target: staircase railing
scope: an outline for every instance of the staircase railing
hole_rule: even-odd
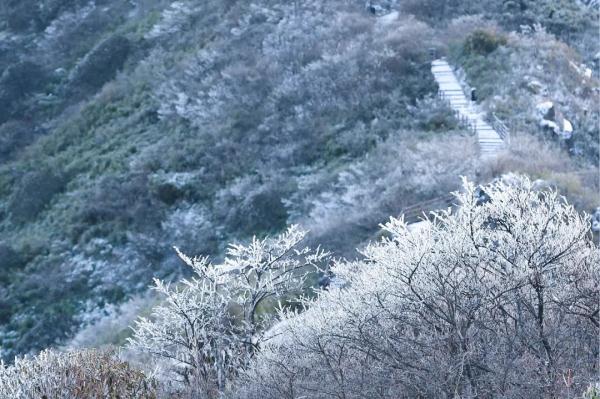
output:
[[[456,109],[452,109],[454,117],[458,120],[460,125],[466,126],[472,133],[476,133],[476,126],[470,121],[468,117],[462,114]],[[450,105],[450,101],[446,97],[444,91],[438,89],[438,97],[443,101]],[[460,92],[464,95],[464,91],[463,93],[462,90],[454,90]]]
[[[455,199],[456,199],[454,195],[449,194],[428,200],[406,207],[401,210],[400,215],[404,215],[405,222],[409,224],[417,222],[426,217],[428,213],[436,209],[446,208],[454,206]]]
[[[491,122],[492,126],[496,131],[500,137],[504,142],[507,147],[510,143],[510,130],[506,124],[499,119],[495,113],[492,113],[492,118]]]
[[[409,206],[402,209],[399,215],[403,215],[406,223],[409,224],[415,223],[426,218],[429,213],[434,209],[447,208],[456,206],[455,201],[455,195],[449,194],[444,196],[438,197]],[[507,146],[509,144],[510,136],[510,131],[506,124],[499,119],[495,113],[492,113],[491,121],[489,121],[492,127]],[[476,134],[478,129],[477,123],[477,119],[472,120],[457,110],[453,109],[454,114],[461,124],[465,125]],[[438,90],[438,98],[449,103],[450,101],[445,92],[453,92],[460,93],[467,101],[467,107],[471,107],[472,104],[462,89],[444,90]]]

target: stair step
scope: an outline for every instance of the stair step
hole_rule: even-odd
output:
[[[504,142],[498,137],[500,136],[482,136],[478,134],[478,140],[483,141],[489,141]]]
[[[501,140],[500,136],[496,134],[482,134],[478,131],[477,133],[479,138],[481,139],[490,140]]]
[[[502,140],[498,139],[486,139],[478,138],[478,142],[488,144],[504,144],[504,142]]]
[[[495,131],[491,130],[483,130],[477,129],[477,134],[484,137],[501,137]]]
[[[494,156],[500,151],[505,148],[505,143],[497,132],[490,124],[483,120],[483,114],[477,111],[470,100],[465,93],[462,86],[457,78],[453,69],[444,59],[433,61],[431,65],[431,71],[439,87],[439,94],[450,106],[454,110],[456,115],[472,129],[474,129],[476,134],[481,156]]]

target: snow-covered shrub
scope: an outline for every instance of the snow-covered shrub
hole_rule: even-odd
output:
[[[183,203],[167,216],[166,220],[161,224],[162,228],[170,238],[170,243],[188,252],[207,253],[216,253],[219,243],[217,239],[217,233],[214,226],[211,221],[209,209],[200,205],[196,204]]]
[[[263,343],[265,330],[271,323],[270,309],[274,306],[274,301],[282,301],[292,294],[300,294],[304,288],[308,273],[319,269],[327,254],[319,250],[313,251],[300,245],[306,233],[293,225],[285,232],[273,238],[261,240],[254,238],[249,245],[231,245],[223,263],[219,265],[210,264],[206,258],[190,258],[178,251],[180,258],[195,271],[193,278],[183,280],[175,286],[156,279],[154,289],[164,297],[164,302],[156,307],[149,318],[139,318],[134,328],[134,335],[129,341],[132,348],[150,354],[163,361],[169,373],[167,377],[191,393],[205,397],[217,397],[246,364]]]
[[[557,143],[543,141],[539,138],[528,134],[520,133],[512,136],[507,150],[495,157],[484,161],[480,170],[480,176],[483,181],[488,181],[497,176],[512,172],[524,174],[533,179],[540,179],[556,188],[561,194],[568,198],[572,205],[581,211],[591,212],[600,202],[600,191],[597,167],[584,167],[568,157],[565,149],[560,147]]]
[[[65,345],[69,350],[88,348],[100,348],[112,345],[122,345],[131,334],[130,327],[139,316],[148,312],[157,303],[156,296],[149,292],[142,295],[135,296],[129,300],[118,305],[110,304],[102,308],[94,307],[95,303],[90,303],[90,309],[86,309],[85,317],[79,317],[82,327],[72,339]]]
[[[416,67],[427,60],[426,48],[433,40],[431,28],[413,19],[399,19],[383,25],[369,15],[360,7],[309,1],[301,4],[263,7],[253,5],[237,10],[245,20],[249,18],[255,23],[243,24],[244,34],[229,42],[212,43],[186,55],[173,69],[155,93],[161,104],[159,114],[164,121],[182,117],[200,131],[215,135],[221,143],[230,138],[237,143],[248,143],[244,150],[252,149],[254,143],[278,143],[286,152],[280,156],[290,162],[316,156],[332,137],[334,132],[327,131],[329,125],[340,123],[350,130],[356,124],[369,122],[383,114],[391,117],[402,112],[406,103],[432,92],[435,87],[427,69]],[[410,72],[411,80],[401,73]]]
[[[290,205],[305,210],[303,215],[293,220],[305,226],[311,231],[311,238],[326,248],[335,248],[338,254],[351,258],[357,255],[355,248],[368,239],[377,231],[379,224],[390,215],[397,215],[406,207],[447,195],[461,186],[457,175],[474,176],[477,164],[476,149],[472,138],[457,134],[424,138],[415,143],[415,132],[401,131],[382,141],[365,157],[338,172],[334,182],[325,181],[319,193],[307,195],[306,199],[293,198],[290,200],[307,202],[311,205],[290,203]],[[456,153],[462,153],[464,157],[457,158]],[[300,186],[299,190],[312,190]]]
[[[449,21],[448,25],[445,29],[445,33],[443,39],[447,45],[451,45],[463,40],[474,32],[480,30],[490,32],[495,32],[501,30],[494,21],[485,19],[482,15],[463,15]]]
[[[255,398],[341,397],[346,398],[558,397],[567,396],[567,392],[583,393],[596,374],[600,269],[600,253],[592,242],[588,217],[580,215],[553,191],[536,191],[529,179],[514,176],[483,187],[484,194],[469,182],[456,198],[460,206],[456,212],[442,211],[420,229],[409,229],[402,219],[392,219],[384,226],[390,236],[364,250],[365,261],[338,264],[332,270],[347,283],[345,288],[331,288],[320,293],[317,299],[306,302],[305,312],[283,312],[281,321],[268,332],[273,338],[265,344],[242,379],[234,397]],[[578,376],[566,384],[569,375]]]
[[[132,368],[125,362],[121,361],[114,353],[89,350],[70,352],[59,352],[51,350],[46,350],[34,357],[17,358],[13,365],[0,364],[0,397],[16,399],[42,398],[65,399],[110,398],[128,398],[151,399],[157,397],[156,382],[139,371]]]
[[[188,1],[175,1],[166,8],[163,11],[159,22],[154,25],[150,31],[145,34],[145,39],[153,39],[178,32],[190,22],[194,13],[200,12],[200,7],[192,2]]]
[[[58,15],[45,27],[43,35],[36,40],[36,44],[42,51],[46,50],[51,51],[60,40],[66,40],[70,34],[77,32],[77,28],[79,28],[96,8],[94,2],[85,3],[81,1],[81,6],[72,8],[71,10],[66,10]]]

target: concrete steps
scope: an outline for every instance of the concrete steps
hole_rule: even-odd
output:
[[[451,67],[444,59],[433,61],[431,69],[435,79],[439,86],[439,93],[442,98],[448,102],[450,106],[458,115],[465,122],[472,127],[477,136],[480,153],[480,157],[485,158],[495,156],[505,148],[506,144],[494,128],[487,122],[483,118],[483,114],[465,95],[462,88]],[[419,220],[425,211],[442,207],[455,206],[453,202],[453,196],[449,198],[438,198],[433,200],[420,203],[404,209],[403,213],[411,231],[417,231],[427,227],[427,223]],[[437,203],[441,201],[443,204]]]
[[[484,121],[481,113],[473,103],[467,99],[459,82],[450,65],[443,59],[439,59],[432,62],[431,70],[437,83],[438,83],[440,96],[449,103],[451,108],[457,112],[461,118],[466,119],[466,121],[474,130],[477,135],[481,156],[492,156],[496,155],[505,148],[506,144],[494,128]]]

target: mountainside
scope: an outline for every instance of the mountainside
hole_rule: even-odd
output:
[[[459,188],[461,175],[484,183],[507,172],[523,172],[557,187],[579,210],[591,212],[599,205],[597,168],[599,160],[598,8],[591,3],[556,0],[416,1],[323,1],[149,0],[10,0],[0,4],[0,323],[0,354],[4,359],[68,342],[80,328],[96,321],[106,310],[145,292],[153,277],[176,279],[189,274],[171,247],[176,245],[186,253],[223,259],[226,243],[280,232],[295,222],[309,230],[308,240],[349,259],[361,256],[354,250],[379,234],[379,224],[409,206],[443,196]],[[503,120],[514,133],[508,150],[493,161],[479,160],[474,138],[437,95],[437,86],[429,69],[433,54],[447,57],[463,74],[465,88],[475,86],[481,108]],[[548,117],[539,104],[551,102],[558,122],[571,121],[574,133],[566,138],[562,124],[557,130],[540,125]]]

